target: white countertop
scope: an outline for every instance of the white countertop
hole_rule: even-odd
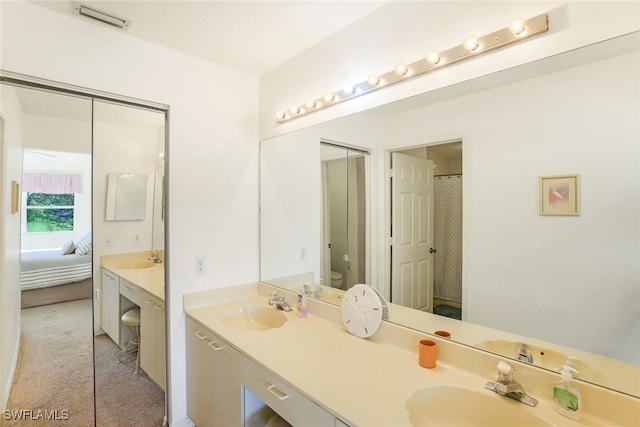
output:
[[[102,267],[114,273],[156,297],[164,301],[165,276],[164,267],[164,263],[159,263],[147,268],[121,268],[120,266],[130,263],[141,262],[149,262],[147,258],[151,253],[146,251],[144,252],[129,253],[109,255],[104,255],[100,257]]]
[[[389,426],[398,427],[411,425],[405,403],[414,390],[425,386],[448,385],[468,388],[496,399],[505,399],[507,404],[519,405],[556,426],[613,425],[595,417],[584,415],[580,423],[561,416],[552,410],[551,389],[547,396],[532,395],[540,401],[536,407],[532,408],[484,389],[486,382],[496,378],[478,375],[448,363],[439,358],[435,369],[426,369],[418,366],[417,341],[425,336],[413,331],[403,332],[416,347],[389,344],[376,339],[360,339],[348,333],[343,325],[314,314],[310,307],[308,318],[300,318],[293,312],[285,313],[288,319],[284,326],[263,331],[241,331],[218,321],[218,314],[227,307],[248,305],[267,306],[267,297],[256,295],[233,295],[226,290],[227,301],[218,299],[218,304],[184,309],[187,315],[219,335],[243,353],[288,382],[304,394],[345,422],[355,426]],[[445,354],[478,351],[429,336],[428,338],[439,342]],[[389,335],[389,328],[402,328],[384,323],[378,334]],[[479,357],[489,357],[479,352]]]

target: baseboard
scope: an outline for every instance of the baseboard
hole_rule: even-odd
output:
[[[17,335],[17,339],[16,343],[14,347],[14,352],[7,380],[7,384],[5,384],[5,388],[3,396],[2,402],[0,402],[0,411],[3,412],[6,408],[14,377],[19,355],[20,345],[20,339],[21,335],[20,330]]]
[[[170,426],[173,427],[195,427],[195,423],[189,418],[188,417],[178,422],[170,423]]]

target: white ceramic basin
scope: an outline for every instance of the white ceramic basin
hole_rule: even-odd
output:
[[[281,311],[269,306],[241,306],[239,307],[232,307],[225,310],[220,313],[219,318],[224,324],[240,330],[253,331],[261,331],[276,328],[282,326],[287,320],[286,315]]]
[[[140,261],[136,262],[128,262],[120,264],[117,267],[121,269],[142,269],[151,268],[160,264],[157,264],[151,261]]]
[[[559,372],[566,363],[568,359],[568,355],[562,353],[557,351],[532,345],[527,345],[533,357],[533,364],[541,367]],[[518,347],[515,342],[507,340],[486,340],[477,344],[477,347],[500,355],[506,357],[517,359],[518,355]],[[578,371],[585,368],[582,366],[577,366]],[[578,360],[577,365],[581,364]]]
[[[483,389],[478,391],[454,386],[434,386],[416,389],[405,405],[409,413],[410,422],[414,426],[460,426],[469,427],[473,426],[502,427],[525,426],[540,427],[552,427],[546,421],[533,414],[535,409],[506,397],[500,396],[490,391]]]

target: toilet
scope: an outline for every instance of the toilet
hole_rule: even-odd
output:
[[[342,288],[343,284],[342,274],[338,272],[334,271],[331,271],[331,287],[334,288]]]

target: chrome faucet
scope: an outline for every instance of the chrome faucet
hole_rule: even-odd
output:
[[[268,304],[271,305],[275,306],[277,309],[282,310],[288,312],[292,311],[292,309],[285,299],[284,296],[279,295],[279,291],[278,290],[274,290],[271,294],[270,298],[268,300]]]
[[[533,364],[534,360],[533,354],[527,344],[519,342],[516,343],[517,349],[517,354],[518,352],[517,358],[518,360],[526,363]]]
[[[159,257],[156,251],[152,251],[150,255],[147,259],[151,260],[155,263],[158,264],[162,262],[162,261]]]
[[[496,382],[487,382],[485,386],[486,389],[491,390],[499,394],[513,399],[532,407],[534,407],[537,403],[536,399],[526,394],[522,386],[514,380],[513,369],[506,361],[499,361],[496,366],[496,370],[498,374],[498,378]]]

